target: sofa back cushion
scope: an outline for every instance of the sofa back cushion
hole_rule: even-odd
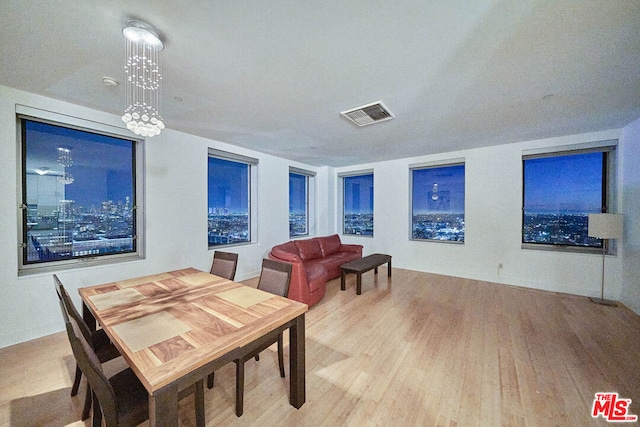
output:
[[[299,240],[295,240],[294,242],[298,249],[299,255],[302,261],[306,261],[315,259],[323,257],[322,252],[318,239],[314,238],[313,239]]]
[[[298,249],[292,240],[285,243],[272,247],[271,253],[276,257],[282,260],[294,262],[297,261],[299,262],[300,260]]]
[[[340,246],[341,246],[341,242],[340,238],[338,234],[334,234],[334,235],[323,237],[318,238],[322,253],[322,256],[325,257],[339,252]]]

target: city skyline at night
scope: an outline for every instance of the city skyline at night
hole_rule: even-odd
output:
[[[134,207],[135,203],[134,175],[135,151],[134,141],[28,120],[23,120],[26,158],[24,160],[24,181],[26,188],[24,233],[25,237],[24,263],[35,263],[91,256],[131,252],[136,250],[135,234],[136,230]]]
[[[25,120],[24,125],[27,139],[25,165],[26,201],[25,227],[30,261],[129,251],[135,248],[135,187],[135,158],[134,141],[101,135]],[[602,211],[604,192],[605,153],[595,152],[526,159],[523,162],[523,242],[583,246],[599,246],[601,241],[587,237],[586,214]],[[413,239],[464,241],[465,229],[465,195],[464,164],[412,169],[412,235]],[[249,188],[250,164],[208,156],[208,220],[210,246],[250,241]],[[373,177],[371,173],[343,177],[344,222],[342,233],[358,235],[374,235],[374,196]],[[289,183],[289,227],[291,236],[307,234],[307,176],[290,173]],[[67,159],[60,159],[62,146],[66,151]]]

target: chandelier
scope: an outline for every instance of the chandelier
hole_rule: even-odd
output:
[[[73,160],[71,156],[71,152],[69,148],[63,147],[58,147],[58,156],[57,163],[62,166],[62,172],[60,176],[57,177],[58,181],[64,185],[70,184],[74,182],[74,177],[66,170],[73,165]]]
[[[438,184],[436,183],[433,184],[432,193],[432,197],[431,195],[432,200],[437,201],[439,197],[438,192]]]
[[[126,57],[125,72],[126,108],[122,117],[128,129],[139,135],[151,137],[159,134],[165,127],[159,112],[161,74],[160,69],[160,57],[159,52],[163,50],[164,46],[158,35],[151,26],[143,22],[131,19],[123,30],[123,34],[126,39]]]

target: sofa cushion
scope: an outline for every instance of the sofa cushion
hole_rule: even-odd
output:
[[[299,255],[302,260],[305,261],[321,258],[322,256],[322,251],[318,240],[314,238],[314,239],[299,240],[295,240],[294,243],[298,249]]]
[[[274,256],[281,260],[289,261],[293,262],[300,261],[300,257],[299,255],[297,246],[291,241],[272,247],[272,252]]]
[[[341,242],[340,238],[338,234],[334,234],[334,235],[323,237],[318,238],[319,243],[322,251],[322,256],[325,257],[336,253],[340,250]]]

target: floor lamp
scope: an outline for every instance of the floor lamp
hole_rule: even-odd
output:
[[[602,246],[602,270],[601,293],[601,298],[590,297],[592,302],[605,305],[616,306],[618,302],[604,299],[605,262],[605,258],[607,247],[605,240],[622,238],[623,232],[623,215],[606,213],[588,214],[588,236],[603,239]]]

